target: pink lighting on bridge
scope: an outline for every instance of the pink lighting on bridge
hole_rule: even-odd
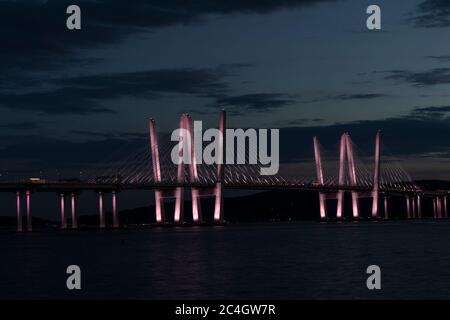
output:
[[[177,173],[177,177],[176,181],[178,185],[186,183],[185,178],[184,158],[190,157],[189,170],[190,184],[200,184],[198,172],[198,164],[195,152],[195,140],[190,138],[194,136],[192,120],[188,114],[183,114],[180,119],[179,125]],[[202,221],[201,196],[212,196],[215,198],[214,213],[214,221],[219,222],[223,222],[223,210],[222,206],[223,200],[222,189],[223,173],[223,164],[219,163],[217,166],[217,181],[212,191],[211,188],[203,188],[195,186],[191,186],[192,208],[192,218],[194,223],[199,223]],[[157,223],[164,223],[165,219],[164,214],[164,198],[175,198],[174,223],[184,223],[183,211],[184,193],[184,188],[179,186],[172,189],[155,189],[155,203],[156,219]],[[151,152],[153,167],[153,178],[156,183],[163,183],[163,178],[161,172],[161,168],[156,126],[155,122],[152,118],[149,123],[150,143]],[[220,134],[218,139],[219,153],[218,157],[222,160],[224,155],[225,127],[225,113],[223,110],[220,115],[219,124],[219,128]]]
[[[224,168],[222,162],[217,165],[217,181],[215,189],[215,199],[214,220],[217,222],[223,222],[223,186],[222,184],[224,176]],[[225,159],[225,141],[226,119],[226,114],[223,109],[220,114],[219,121],[219,129],[220,133],[219,140],[219,159]]]
[[[419,195],[418,194],[416,199],[417,203],[417,210],[418,218],[422,218],[421,203],[421,196]]]
[[[350,182],[352,186],[357,186],[357,182],[356,171],[354,160],[352,143],[348,134],[345,134],[345,138],[347,150],[348,166],[349,174],[350,178]],[[352,209],[354,219],[359,217],[358,192],[352,191]]]
[[[194,184],[199,182],[198,176],[197,161],[195,150],[195,147],[193,139],[194,135],[192,121],[188,116],[186,124],[187,130],[191,138],[190,149],[191,162],[189,166],[190,178],[190,182]],[[202,219],[201,210],[200,189],[193,187],[191,189],[192,213],[193,223],[199,223]]]
[[[410,199],[409,195],[406,195],[405,197],[406,201],[407,217],[409,219],[411,219],[411,206]]]
[[[448,218],[447,205],[447,197],[443,197],[443,199],[442,199],[444,203],[444,217],[447,218]]]
[[[345,166],[346,152],[345,154],[346,148],[346,135],[345,133],[341,135],[340,146],[339,167],[339,180],[338,182],[341,186],[345,184],[345,172],[344,170]],[[337,200],[337,211],[336,215],[338,219],[342,218],[343,208],[344,192],[341,190],[338,191]]]
[[[439,219],[442,219],[442,209],[441,198],[439,197],[436,198],[437,208],[437,214]]]
[[[117,210],[117,206],[116,191],[113,190],[112,193],[112,206],[113,222],[113,226],[114,228],[118,228],[119,226],[119,219]]]
[[[437,207],[436,198],[434,198],[432,199],[433,205],[433,216],[436,220],[437,216]]]
[[[66,229],[67,227],[67,222],[65,214],[65,196],[62,192],[60,195],[60,204],[61,222],[61,227],[62,229]]]
[[[23,230],[22,227],[22,220],[21,203],[21,194],[20,192],[16,192],[16,200],[17,218],[17,231],[20,232]]]
[[[72,225],[72,229],[74,229],[78,228],[77,218],[76,207],[76,195],[77,194],[73,193],[71,195],[71,209]]]
[[[103,192],[98,192],[98,200],[99,218],[99,224],[100,228],[105,228],[105,218],[104,214],[103,197]]]
[[[185,150],[184,146],[191,146],[192,144],[191,138],[187,134],[187,130],[189,130],[189,126],[188,122],[190,121],[187,115],[183,114],[180,119],[179,128],[181,129],[179,132],[179,145],[177,175],[177,182],[181,184],[184,182],[184,165],[183,160],[185,156],[186,158],[185,152],[190,153],[190,150]],[[178,186],[175,191],[175,202],[174,223],[182,223],[184,218],[183,216],[184,210],[183,211],[184,193],[184,188]]]
[[[324,180],[323,173],[321,156],[320,151],[319,144],[318,140],[316,136],[313,137],[314,153],[315,161],[316,165],[316,169],[317,183],[319,183],[322,187],[324,184]],[[326,219],[327,215],[326,210],[326,199],[325,194],[320,192],[319,194],[319,198],[320,214],[321,219]]]
[[[379,188],[380,166],[380,145],[381,133],[379,130],[376,135],[375,144],[375,156],[374,171],[373,192],[372,213],[372,218],[378,218],[379,214],[378,215],[379,197]]]
[[[26,207],[27,225],[27,231],[32,231],[32,225],[31,208],[30,209],[31,202],[31,193],[30,191],[26,191]]]
[[[153,168],[153,176],[155,183],[161,183],[162,180],[161,175],[160,159],[157,133],[155,121],[154,119],[151,119],[149,123],[150,133],[150,143]],[[159,223],[165,223],[164,214],[164,207],[162,191],[158,190],[155,190],[155,200],[156,222]]]

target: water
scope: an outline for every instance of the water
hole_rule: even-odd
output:
[[[160,228],[69,232],[53,231],[18,234],[0,231],[0,298],[17,299],[68,298],[101,299],[285,299],[397,299],[450,298],[450,221],[330,223],[254,224],[217,227]],[[366,267],[372,264],[378,264],[382,270],[382,290],[375,292],[366,289]],[[82,270],[82,291],[70,291],[66,289],[66,266],[78,264]]]

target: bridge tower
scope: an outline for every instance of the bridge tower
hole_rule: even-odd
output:
[[[179,128],[179,135],[177,173],[177,187],[171,190],[167,190],[155,189],[155,201],[156,219],[157,223],[165,223],[164,210],[164,198],[175,198],[175,202],[174,223],[182,223],[184,218],[183,213],[184,189],[181,185],[184,183],[184,170],[185,160],[190,158],[189,169],[189,182],[193,185],[191,189],[192,203],[192,216],[194,223],[198,223],[202,222],[201,197],[206,196],[212,196],[215,198],[214,213],[214,222],[223,222],[223,180],[224,172],[223,161],[224,157],[226,114],[222,110],[219,120],[219,128],[220,134],[218,138],[218,159],[221,159],[217,165],[217,177],[215,185],[212,189],[199,186],[199,179],[194,136],[192,120],[188,114],[183,114],[180,119]],[[162,183],[161,168],[156,126],[154,119],[151,119],[149,124],[151,152],[153,164],[153,177],[156,184]]]
[[[345,176],[345,167],[347,163],[348,174],[351,186],[357,186],[356,169],[354,159],[353,148],[351,142],[350,137],[348,133],[344,133],[341,135],[340,150],[339,175],[339,185],[344,186],[346,181]],[[344,191],[339,189],[337,197],[337,211],[336,215],[338,219],[342,218],[344,199]],[[358,194],[356,191],[352,191],[352,211],[354,219],[359,217],[359,211]]]
[[[339,168],[339,172],[338,183],[340,186],[345,184],[345,172],[346,148],[346,133],[345,133],[341,135],[340,144]],[[336,216],[338,219],[342,219],[343,207],[344,193],[342,189],[338,191],[337,200],[337,209]]]
[[[192,209],[193,221],[197,223],[202,221],[201,197],[214,197],[214,221],[218,223],[223,222],[223,183],[224,171],[225,143],[226,113],[223,109],[220,113],[219,120],[218,129],[220,133],[218,139],[218,152],[217,157],[218,161],[216,169],[216,180],[214,188],[204,188],[194,186],[199,183],[199,180],[195,147],[195,141],[192,141],[191,146],[191,162],[189,167],[190,177],[190,182],[194,185],[191,189],[192,203]],[[194,135],[193,128],[191,119],[189,117],[188,130],[192,138]]]
[[[379,209],[379,195],[380,173],[380,161],[381,151],[380,153],[381,132],[382,131],[378,130],[376,135],[375,144],[375,158],[374,168],[373,191],[372,214],[372,218],[378,218],[379,216],[378,207]]]
[[[323,172],[322,163],[318,140],[316,136],[314,136],[313,138],[314,150],[314,154],[316,167],[317,183],[321,186],[325,185],[324,184],[324,179]],[[325,193],[319,192],[320,217],[322,219],[326,219],[327,217],[326,206],[326,197]]]
[[[346,145],[347,149],[348,167],[349,174],[350,180],[350,184],[353,186],[357,186],[357,181],[356,170],[355,166],[353,148],[351,142],[350,137],[348,133],[346,133]],[[359,217],[359,209],[358,194],[356,191],[352,191],[352,209],[354,219]]]
[[[183,211],[184,189],[181,185],[170,190],[155,189],[155,201],[156,223],[165,223],[164,206],[164,198],[175,198],[174,223],[180,223],[183,219]],[[153,166],[153,177],[156,184],[162,183],[162,180],[160,158],[158,141],[155,120],[151,119],[149,123],[151,153]],[[184,114],[180,117],[179,128],[179,155],[178,160],[177,183],[184,183],[183,149],[184,140],[188,138],[186,135],[186,131],[188,128],[188,117]]]

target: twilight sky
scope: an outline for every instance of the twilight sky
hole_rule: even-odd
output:
[[[3,174],[20,169],[35,175],[40,171],[50,175],[55,170],[83,169],[96,159],[102,159],[121,147],[142,143],[147,139],[147,119],[154,116],[161,130],[171,130],[176,126],[180,113],[187,112],[211,125],[216,125],[218,109],[224,108],[229,112],[229,126],[281,128],[281,160],[295,159],[311,149],[311,138],[316,133],[325,146],[334,144],[342,131],[348,131],[361,148],[371,148],[376,130],[381,129],[390,151],[402,159],[404,168],[415,178],[450,178],[450,11],[450,2],[442,0],[365,1],[361,0],[207,0],[189,1],[169,0],[147,1],[10,1],[0,0],[0,135],[0,164]],[[82,11],[82,31],[67,31],[65,9],[70,4],[78,4]],[[382,31],[367,31],[365,9],[371,4],[378,4],[382,11]]]

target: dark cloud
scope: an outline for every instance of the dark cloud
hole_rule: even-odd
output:
[[[236,69],[247,67],[246,63],[238,65],[226,65],[211,69],[170,69],[85,76],[48,80],[46,85],[55,88],[22,93],[22,89],[12,93],[0,93],[0,106],[16,110],[26,110],[49,114],[77,114],[81,115],[99,113],[113,113],[114,111],[102,105],[103,102],[126,97],[133,97],[158,98],[165,94],[188,94],[203,97],[214,97],[223,94],[228,91],[228,85],[224,82],[224,78],[233,74]]]
[[[80,50],[96,48],[117,43],[132,35],[147,33],[158,28],[182,24],[198,23],[208,16],[216,14],[263,14],[272,12],[280,9],[301,7],[333,0],[274,0],[256,1],[248,0],[236,1],[220,0],[212,1],[208,0],[190,1],[186,2],[175,0],[139,0],[131,1],[113,0],[107,1],[79,0],[75,3],[81,8],[82,22],[82,29],[78,31],[69,31],[66,27],[66,8],[75,2],[66,0],[52,0],[46,1],[30,0],[28,1],[0,1],[0,39],[2,39],[2,49],[0,53],[0,67],[3,71],[3,76],[7,72],[46,70],[75,63],[79,64],[87,61],[77,56]]]
[[[450,26],[450,2],[446,0],[425,0],[419,4],[417,9],[418,13],[413,19],[416,26],[429,28],[440,27],[446,27]]]
[[[40,128],[40,126],[34,122],[30,122],[26,121],[27,122],[8,123],[4,124],[0,124],[0,128],[4,129],[13,130],[32,130]]]
[[[110,133],[92,131],[86,130],[72,130],[71,133],[77,135],[86,137],[91,138],[103,138],[107,139],[110,138],[125,139],[132,138],[130,139],[139,138],[145,138],[149,135],[145,133],[133,132],[108,132]]]
[[[438,61],[439,62],[450,62],[450,55],[439,55],[435,56],[428,56],[424,57],[426,58]]]
[[[297,126],[309,124],[314,123],[319,123],[324,121],[324,119],[320,118],[296,118],[298,119],[293,119],[285,121],[282,121],[281,124],[283,126],[288,126],[286,127],[293,126]]]
[[[340,123],[324,126],[310,126],[282,128],[280,132],[280,147],[281,157],[285,162],[312,156],[311,148],[292,148],[292,140],[298,146],[310,146],[312,137],[317,135],[321,143],[329,150],[333,150],[342,132],[349,132],[353,140],[364,155],[369,156],[373,155],[373,140],[378,129],[382,131],[384,148],[400,159],[413,157],[418,158],[426,154],[439,154],[444,158],[450,150],[450,140],[441,138],[450,136],[450,118],[446,115],[450,114],[450,106],[443,106],[439,107],[420,107],[414,109],[408,114],[403,116],[377,120],[368,120]]]
[[[345,94],[333,96],[332,95],[331,99],[340,100],[357,100],[374,99],[387,96],[385,94],[371,93],[365,93],[363,94]]]
[[[411,113],[409,117],[417,119],[422,119],[426,120],[429,119],[434,120],[432,119],[438,120],[442,119],[447,118],[447,116],[450,112],[450,106],[442,106],[436,107],[433,106],[429,107],[415,108]]]
[[[387,79],[405,82],[411,84],[415,86],[428,86],[442,84],[446,84],[450,83],[450,68],[436,68],[429,71],[419,72],[415,72],[404,70],[395,70],[389,71],[390,75],[386,76],[385,79]]]
[[[380,98],[385,97],[389,96],[388,95],[380,93],[353,93],[351,94],[324,94],[302,99],[300,102],[305,103],[312,103],[328,101],[336,101],[342,100],[340,101],[357,100],[367,100]]]
[[[233,114],[241,114],[251,112],[266,112],[276,110],[296,102],[296,100],[290,95],[283,93],[255,93],[251,94],[247,94],[236,96],[224,96],[216,98],[215,106],[226,109]]]

